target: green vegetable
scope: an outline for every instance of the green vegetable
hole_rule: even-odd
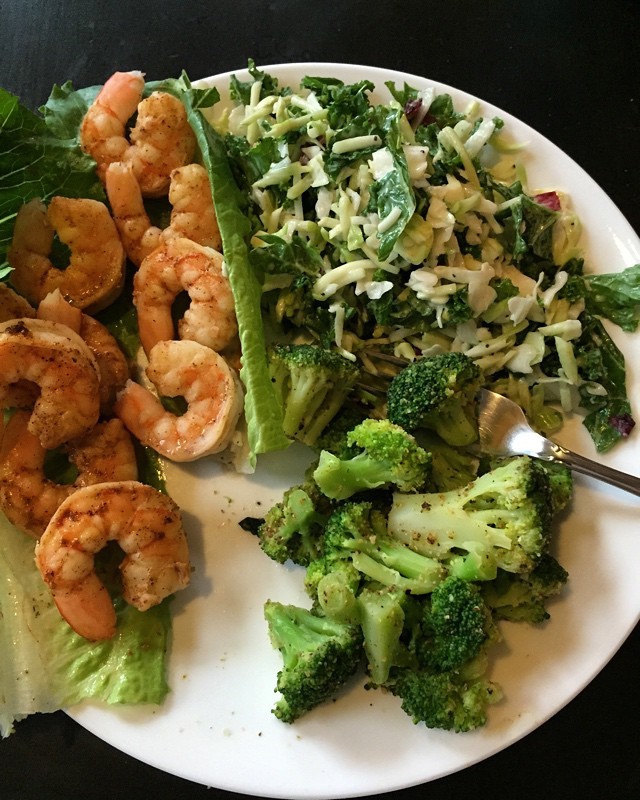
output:
[[[13,527],[0,515],[0,630],[0,645],[3,667],[0,671],[0,735],[7,736],[13,731],[13,723],[32,713],[51,712],[89,698],[112,704],[162,703],[169,690],[166,681],[166,654],[171,623],[168,601],[143,613],[116,597],[117,633],[113,639],[94,644],[77,635],[61,617],[34,563],[34,541]]]
[[[374,508],[370,502],[350,502],[338,505],[328,520],[325,529],[323,553],[319,561],[310,563],[307,575],[307,589],[312,588],[319,576],[330,573],[337,566],[342,569],[342,561],[349,561],[362,576],[383,586],[394,587],[413,594],[423,594],[431,592],[446,575],[445,567],[435,558],[422,554],[418,550],[395,537],[387,531],[385,512]],[[418,495],[405,495],[411,497]]]
[[[0,260],[5,256],[11,242],[16,215],[21,205],[34,198],[41,198],[46,201],[56,195],[104,200],[104,192],[95,172],[95,162],[81,151],[76,128],[87,106],[81,95],[72,92],[72,86],[68,83],[61,87],[54,86],[50,99],[39,115],[20,105],[19,98],[0,88]],[[0,278],[7,274],[0,264]],[[64,102],[70,95],[75,99],[70,102]]]
[[[420,623],[420,635],[414,643],[417,647],[418,658],[421,665],[442,672],[461,669],[468,662],[477,658],[489,642],[499,638],[493,622],[490,610],[484,601],[478,586],[454,576],[450,576],[436,587],[423,607]]]
[[[392,668],[405,662],[405,647],[401,641],[405,620],[404,606],[407,602],[405,593],[396,587],[380,586],[374,585],[363,588],[357,599],[360,621],[364,638],[364,649],[367,661],[367,672],[372,686],[382,686],[387,682]]]
[[[386,420],[367,419],[355,427],[347,436],[346,447],[356,455],[342,459],[327,451],[322,451],[313,477],[321,492],[332,499],[343,500],[358,492],[392,484],[404,492],[423,488],[428,478],[431,460],[429,454],[419,446],[413,436],[400,427]]]
[[[359,369],[353,363],[337,353],[317,346],[316,345],[274,345],[269,352],[269,372],[275,393],[281,404],[283,421],[282,428],[286,436],[311,446],[341,408],[359,375]]]
[[[550,615],[547,609],[547,601],[561,592],[568,579],[568,573],[553,556],[547,553],[542,555],[531,572],[520,575],[499,571],[496,580],[483,585],[482,592],[485,603],[491,608],[496,619],[527,622],[531,624],[539,624],[549,619]]]
[[[355,673],[359,667],[362,653],[362,637],[359,627],[318,616],[305,609],[268,600],[263,608],[273,646],[280,651],[284,664],[277,677],[277,690],[283,695],[273,708],[274,715],[283,722],[291,723],[337,693]]]
[[[260,546],[267,556],[281,564],[289,560],[297,564],[306,566],[320,555],[323,528],[329,513],[326,500],[311,481],[302,485],[293,487],[284,492],[282,501],[270,508],[257,530]]]
[[[472,360],[461,353],[446,353],[419,359],[405,367],[390,383],[387,399],[388,415],[390,421],[410,431],[423,427],[433,430],[448,444],[456,446],[470,445],[478,438],[476,395],[482,384],[481,372]]]
[[[437,491],[448,491],[469,484],[477,477],[479,462],[478,457],[461,448],[449,445],[432,432],[424,430],[415,433],[420,444],[431,455],[431,481]]]
[[[469,580],[494,580],[498,568],[517,573],[530,571],[542,554],[548,551],[551,519],[551,493],[547,473],[535,461],[525,457],[518,457],[482,475],[466,486],[435,494],[394,494],[388,521],[388,533],[400,542],[425,556],[444,562],[451,573]]]
[[[226,269],[233,292],[242,350],[242,368],[239,374],[245,389],[245,412],[251,464],[255,464],[256,454],[287,448],[289,443],[282,431],[282,416],[269,378],[266,362],[266,346],[261,317],[261,286],[249,264],[246,237],[249,232],[248,221],[242,212],[244,201],[231,172],[223,140],[200,112],[202,108],[210,107],[217,98],[217,91],[194,89],[184,73],[179,80],[164,81],[159,87],[178,96],[185,105],[189,122],[194,130],[204,164],[209,174],[218,223],[222,239]]]
[[[487,720],[487,708],[502,699],[502,691],[498,685],[483,678],[466,680],[455,672],[434,673],[424,669],[415,671],[409,670],[403,671],[390,690],[402,699],[402,708],[413,720],[416,724],[421,722],[430,728],[436,728],[458,732],[465,732],[484,726]]]

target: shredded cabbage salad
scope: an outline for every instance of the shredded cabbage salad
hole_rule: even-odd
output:
[[[205,111],[224,140],[236,181],[245,196],[252,230],[248,262],[262,283],[262,304],[275,335],[337,348],[345,357],[359,361],[374,379],[384,368],[370,353],[384,352],[409,360],[445,351],[463,351],[482,368],[487,385],[519,402],[537,428],[547,434],[559,430],[567,413],[581,412],[599,450],[607,450],[634,425],[624,385],[624,359],[601,323],[602,316],[634,330],[640,291],[640,265],[609,276],[586,276],[579,247],[580,225],[567,196],[558,190],[531,190],[517,156],[520,145],[509,142],[502,120],[482,118],[477,102],[459,111],[448,94],[387,83],[390,100],[382,105],[371,101],[375,86],[367,80],[349,86],[332,77],[305,77],[298,88],[283,86],[249,62],[250,81],[231,78],[230,91],[234,106],[223,115]]]

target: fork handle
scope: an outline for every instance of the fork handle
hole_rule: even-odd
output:
[[[592,460],[554,444],[553,449],[553,456],[555,460],[564,464],[572,470],[590,477],[595,478],[640,497],[640,478],[628,474],[598,463]]]

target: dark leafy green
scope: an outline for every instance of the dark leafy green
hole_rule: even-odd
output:
[[[86,106],[87,93],[74,93],[70,84],[54,88],[51,97],[39,115],[22,106],[17,97],[0,88],[0,259],[5,257],[11,241],[16,214],[22,204],[34,198],[48,199],[55,195],[104,199],[104,192],[95,172],[95,162],[81,150],[78,138],[78,125]]]

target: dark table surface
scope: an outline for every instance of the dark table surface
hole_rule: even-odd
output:
[[[304,0],[216,0],[205,2],[82,0],[0,0],[0,83],[33,109],[45,101],[52,84],[71,79],[76,87],[101,83],[114,69],[143,69],[149,80],[178,75],[183,68],[194,78],[243,67],[250,56],[259,64],[305,61],[351,62],[401,70],[460,88],[506,110],[547,136],[583,167],[610,196],[636,230],[640,230],[638,147],[640,136],[640,101],[638,59],[640,11],[636,0],[599,2],[564,0],[458,2],[343,0],[339,3],[315,3]],[[593,682],[563,710],[528,737],[487,760],[457,774],[388,795],[403,800],[426,797],[436,800],[458,796],[534,798],[640,798],[640,775],[638,746],[640,637],[637,629]],[[132,797],[230,800],[234,795],[167,775],[123,754],[82,729],[62,712],[33,717],[20,723],[15,734],[0,743],[0,797],[4,800]]]

